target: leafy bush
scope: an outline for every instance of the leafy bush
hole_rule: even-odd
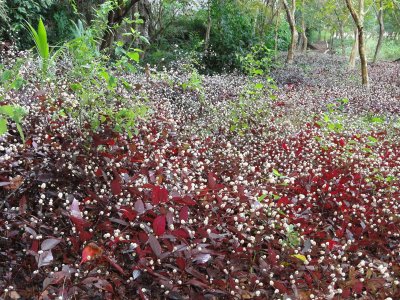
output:
[[[0,106],[0,136],[8,132],[8,120],[9,120],[13,121],[20,136],[23,142],[25,142],[25,139],[22,126],[22,121],[24,117],[25,117],[27,113],[22,107],[15,105],[2,105],[4,106]]]
[[[274,51],[270,49],[265,45],[261,44],[257,44],[251,48],[249,52],[243,56],[238,53],[238,59],[240,62],[240,66],[242,70],[247,74],[251,76],[256,75],[263,75],[263,74],[267,75],[273,65],[274,55]]]

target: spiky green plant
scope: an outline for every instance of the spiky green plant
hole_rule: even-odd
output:
[[[41,18],[39,20],[38,26],[36,31],[31,24],[27,23],[27,25],[33,40],[34,40],[37,51],[41,59],[41,64],[42,74],[44,77],[47,73],[50,55],[49,45],[47,39],[47,34],[46,29]]]

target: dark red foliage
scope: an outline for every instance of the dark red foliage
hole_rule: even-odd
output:
[[[151,119],[138,123],[138,132],[131,138],[117,134],[105,125],[102,135],[70,131],[63,117],[48,118],[44,111],[30,117],[26,131],[28,143],[17,147],[16,132],[6,137],[9,149],[0,150],[0,274],[0,297],[6,297],[2,291],[11,286],[22,299],[55,299],[62,296],[66,299],[308,299],[313,295],[315,299],[371,299],[400,298],[399,236],[400,232],[399,181],[400,143],[386,138],[385,132],[325,132],[318,123],[310,122],[296,134],[271,138],[254,133],[246,140],[223,130],[212,137],[202,138],[176,132],[182,121],[169,121],[162,108]],[[276,126],[272,123],[270,128],[253,128],[260,131],[274,131]],[[286,103],[273,109],[284,109],[290,104]]]

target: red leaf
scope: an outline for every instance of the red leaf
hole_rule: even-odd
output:
[[[180,204],[191,206],[193,206],[197,204],[197,203],[188,196],[186,196],[182,198],[180,197],[174,197],[172,200],[177,203]]]
[[[270,249],[268,255],[268,260],[270,264],[274,266],[277,265],[277,260],[276,256],[277,256],[276,252],[272,249]]]
[[[39,246],[39,241],[37,240],[33,240],[31,247],[31,251],[32,251],[36,253],[38,252]]]
[[[80,230],[79,233],[79,237],[82,242],[91,240],[93,236],[93,233],[89,232],[90,231]]]
[[[328,248],[331,252],[332,250],[337,243],[338,242],[332,241],[334,240],[329,240],[328,243]]]
[[[351,295],[351,291],[350,288],[345,288],[343,291],[341,297],[342,295],[343,299],[349,299]]]
[[[103,249],[98,246],[94,243],[90,243],[83,249],[82,254],[82,259],[80,263],[81,264],[87,261],[95,259],[99,257],[103,253]]]
[[[160,215],[155,218],[153,222],[153,228],[155,235],[159,236],[165,233],[166,222],[166,218],[165,215]]]
[[[281,294],[287,293],[288,289],[286,287],[283,283],[279,281],[275,281],[274,283],[274,287],[278,289],[279,290]]]
[[[278,207],[284,205],[288,205],[290,202],[288,198],[289,197],[283,197],[279,199],[277,203],[277,205]]]
[[[138,237],[140,241],[140,242],[145,243],[148,241],[148,236],[146,232],[142,231],[140,231],[138,235]],[[140,249],[139,247],[135,249]]]
[[[208,185],[210,189],[214,189],[216,186],[216,180],[214,174],[210,172],[209,174],[208,172]]]
[[[168,201],[168,191],[164,188],[158,187],[160,186],[155,186],[152,191],[152,203],[153,205],[157,205],[160,203],[164,203]]]
[[[19,202],[19,214],[25,214],[27,209],[27,199],[25,195],[23,196],[22,196]]]
[[[175,235],[173,236],[178,237],[186,239],[190,237],[189,233],[184,229],[180,228],[181,229],[177,229],[172,231],[172,235]]]
[[[363,283],[361,281],[357,280],[354,284],[352,288],[355,293],[360,294],[362,293],[363,287]]]
[[[114,260],[107,256],[104,256],[105,258],[110,264],[112,266],[119,272],[123,275],[126,275],[125,271],[123,270],[121,266],[117,264]]]
[[[186,264],[186,262],[184,258],[180,257],[179,256],[176,260],[176,262],[178,266],[181,270],[185,270]]]
[[[122,191],[121,182],[120,184],[120,179],[116,178],[111,182],[111,190],[114,195],[119,195]]]
[[[185,207],[182,207],[179,213],[180,220],[184,220],[186,223],[188,220],[189,210],[188,206],[183,206]]]
[[[134,220],[136,218],[137,214],[135,211],[133,211],[131,207],[127,206],[122,206],[120,209],[121,214],[122,212],[122,217],[123,217],[129,220],[130,221]]]
[[[95,175],[98,177],[101,177],[103,174],[103,172],[101,168],[99,168],[95,171]]]
[[[196,279],[191,279],[184,284],[188,285],[192,285],[200,288],[201,289],[208,289],[209,287],[208,285]]]

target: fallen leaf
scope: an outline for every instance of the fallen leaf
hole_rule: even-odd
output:
[[[304,255],[300,254],[295,254],[291,255],[291,256],[296,258],[302,261],[303,262],[307,261],[307,259]]]
[[[92,242],[93,243],[89,243],[83,250],[82,253],[82,259],[80,263],[81,264],[82,264],[90,260],[93,260],[97,258],[102,255],[103,251],[103,249],[99,247],[99,246]]]
[[[9,190],[16,190],[22,185],[23,181],[23,177],[19,175],[17,175],[17,176],[11,179],[8,183],[6,182],[4,186],[4,189]]]

